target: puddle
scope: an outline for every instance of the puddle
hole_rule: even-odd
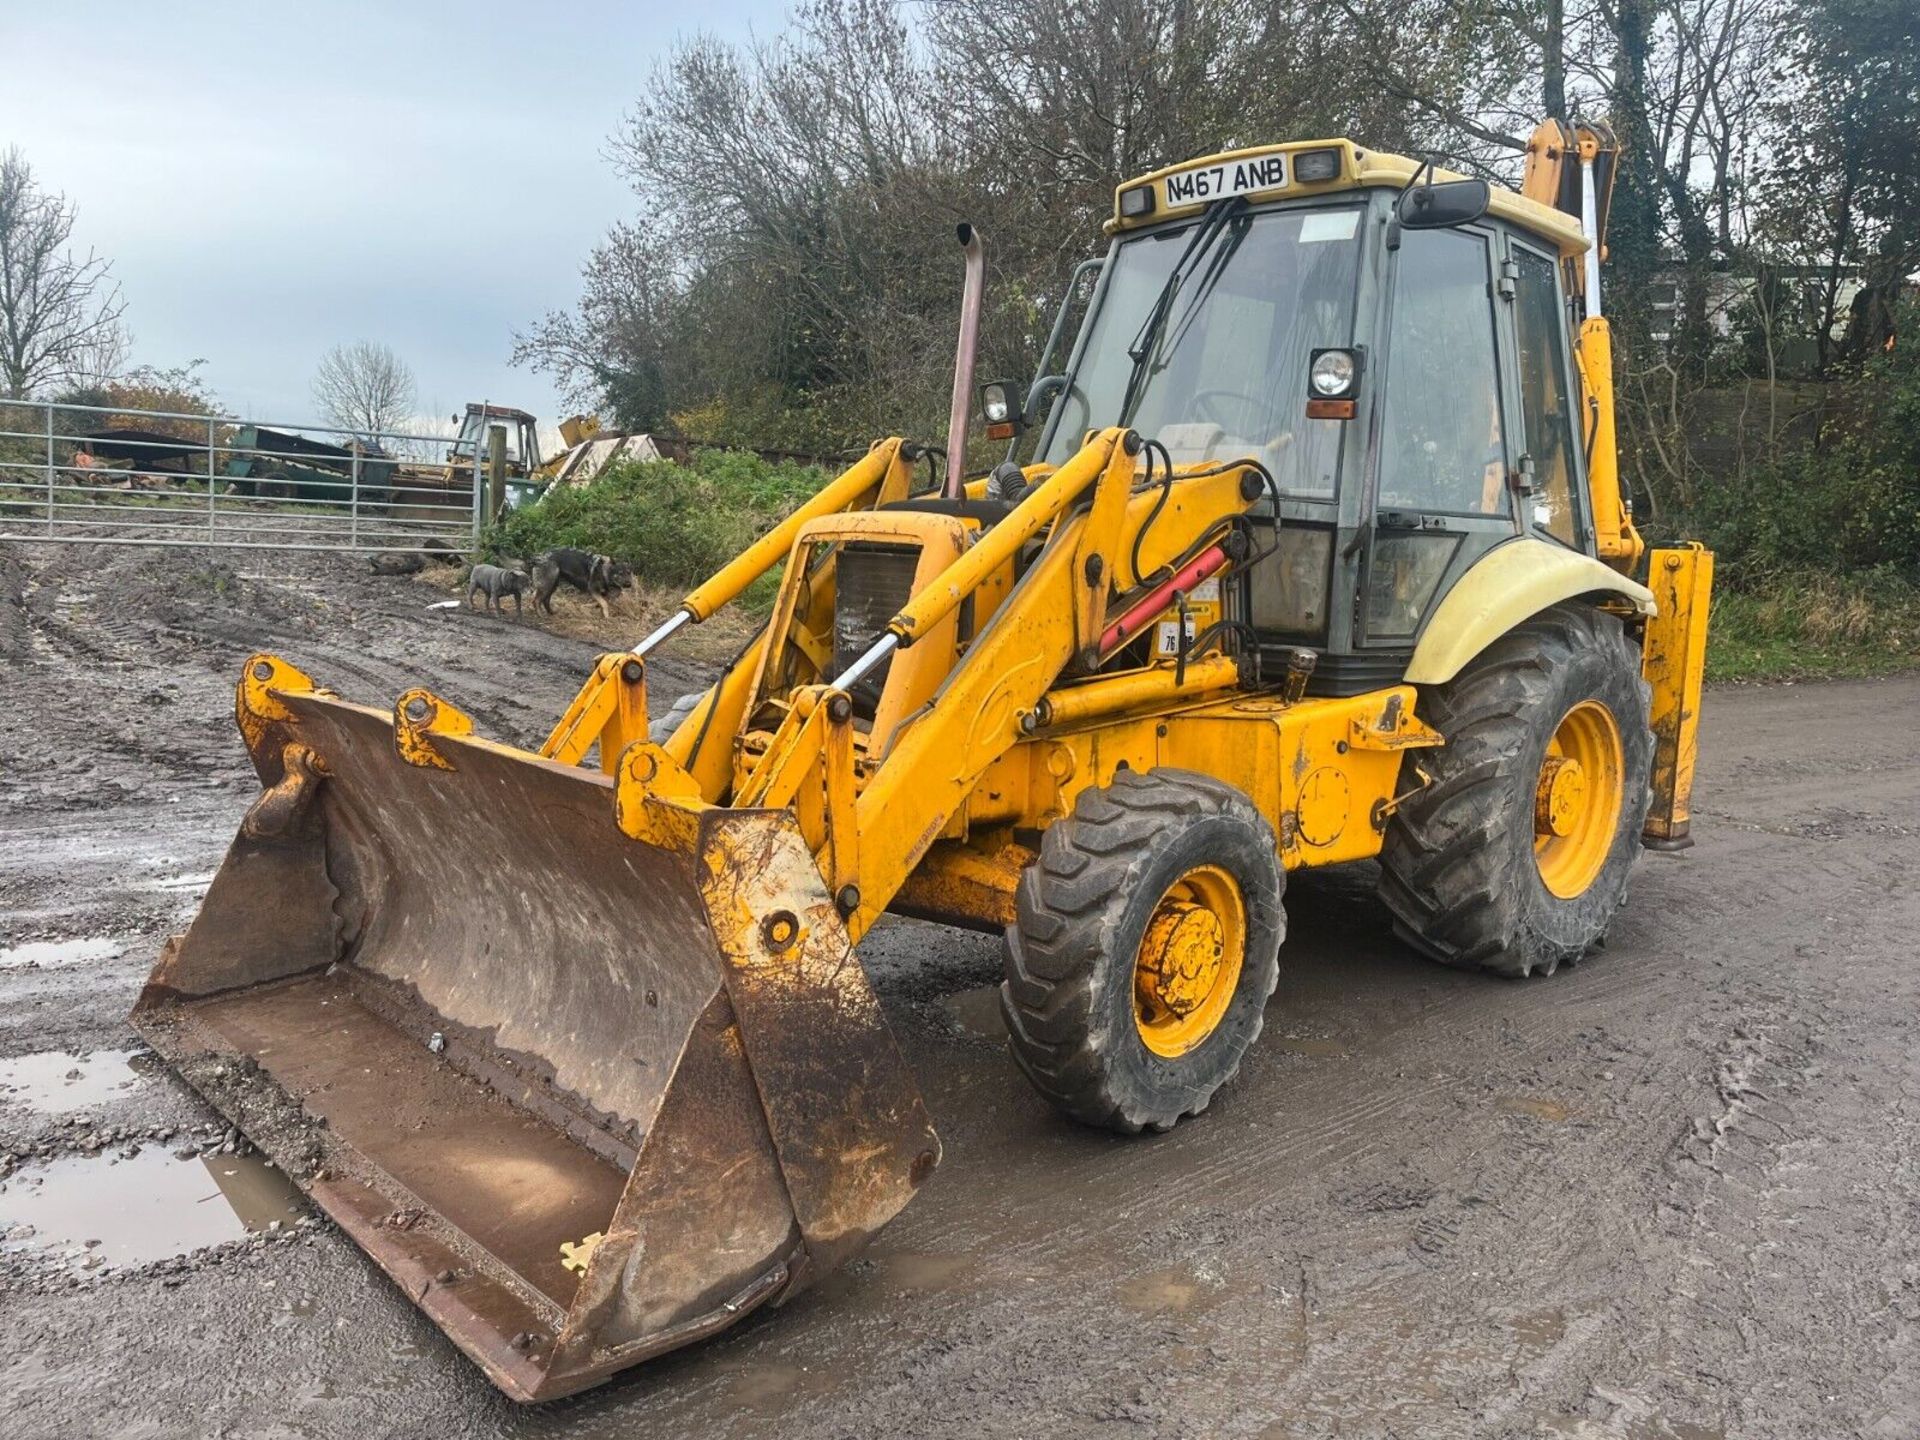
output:
[[[66,1051],[37,1052],[0,1061],[0,1100],[19,1102],[45,1114],[61,1115],[103,1104],[140,1083],[148,1060],[144,1049],[96,1050],[85,1057]]]
[[[124,955],[129,947],[127,941],[109,938],[80,938],[68,940],[34,942],[0,950],[0,969],[34,966],[49,968],[114,959]]]
[[[1567,1323],[1565,1313],[1557,1308],[1516,1317],[1508,1322],[1519,1345],[1530,1350],[1546,1350],[1559,1343],[1566,1335]]]
[[[1187,1267],[1175,1266],[1153,1270],[1128,1279],[1117,1288],[1115,1294],[1120,1303],[1128,1309],[1141,1313],[1184,1312],[1214,1287]]]
[[[304,1324],[313,1318],[317,1306],[311,1297],[302,1296],[282,1303],[268,1322],[272,1328],[281,1329]]]
[[[948,1016],[966,1036],[999,1042],[1008,1038],[1000,1007],[1000,989],[995,985],[956,993],[945,997],[941,1003]]]
[[[879,1262],[888,1281],[903,1290],[918,1291],[947,1289],[975,1268],[971,1257],[961,1254],[907,1251],[890,1253],[873,1257]]]
[[[12,1251],[43,1251],[77,1268],[110,1270],[156,1262],[271,1228],[274,1221],[290,1224],[307,1212],[298,1191],[284,1175],[258,1158],[226,1155],[179,1160],[157,1143],[130,1160],[106,1155],[69,1157],[17,1172],[0,1187],[0,1246]]]
[[[1317,1058],[1345,1058],[1348,1053],[1347,1049],[1336,1040],[1329,1038],[1305,1037],[1289,1037],[1280,1037],[1278,1044],[1284,1051]]]
[[[799,1386],[804,1374],[799,1367],[783,1364],[763,1364],[744,1368],[734,1374],[728,1385],[730,1398],[743,1405],[757,1409],[785,1401]]]
[[[729,1363],[723,1369],[726,1398],[738,1406],[761,1415],[786,1418],[806,1409],[810,1401],[825,1394],[832,1386],[832,1367],[811,1367],[782,1362]]]
[[[1541,1098],[1508,1096],[1496,1101],[1497,1108],[1509,1114],[1522,1115],[1554,1123],[1562,1123],[1570,1119],[1574,1112],[1571,1106],[1561,1102]]]

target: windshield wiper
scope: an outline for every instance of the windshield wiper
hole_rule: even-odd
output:
[[[1229,221],[1246,210],[1248,203],[1244,196],[1216,202],[1209,208],[1177,259],[1127,352],[1133,363],[1125,389],[1117,424],[1128,425],[1139,401],[1151,360],[1172,309],[1173,302],[1189,273],[1208,252]],[[1220,267],[1216,266],[1211,274],[1217,279]]]

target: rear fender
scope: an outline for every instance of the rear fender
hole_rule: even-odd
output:
[[[1657,607],[1652,592],[1593,558],[1543,540],[1522,536],[1499,545],[1470,567],[1441,601],[1422,632],[1404,678],[1409,684],[1442,684],[1456,677],[1475,656],[1524,621],[1558,603],[1577,598],[1614,599],[1630,604],[1639,615],[1653,617]]]

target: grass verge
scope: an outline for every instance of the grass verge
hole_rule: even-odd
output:
[[[1720,682],[1753,682],[1878,676],[1920,667],[1920,585],[1891,574],[1869,572],[1847,576],[1812,574],[1774,574],[1724,586],[1714,595],[1707,661],[1707,679]]]

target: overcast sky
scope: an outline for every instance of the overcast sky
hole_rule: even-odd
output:
[[[19,144],[46,188],[64,192],[80,207],[76,238],[112,259],[127,300],[136,361],[165,367],[204,357],[204,375],[229,412],[290,422],[315,418],[308,385],[317,358],[334,343],[365,338],[390,344],[415,370],[422,404],[445,415],[473,400],[520,405],[552,424],[562,407],[546,378],[508,365],[513,330],[576,298],[579,265],[609,224],[631,210],[631,196],[603,159],[604,142],[674,39],[698,29],[735,41],[779,32],[784,0],[704,0],[700,3],[377,3],[348,0],[237,4],[0,0],[0,149]]]

